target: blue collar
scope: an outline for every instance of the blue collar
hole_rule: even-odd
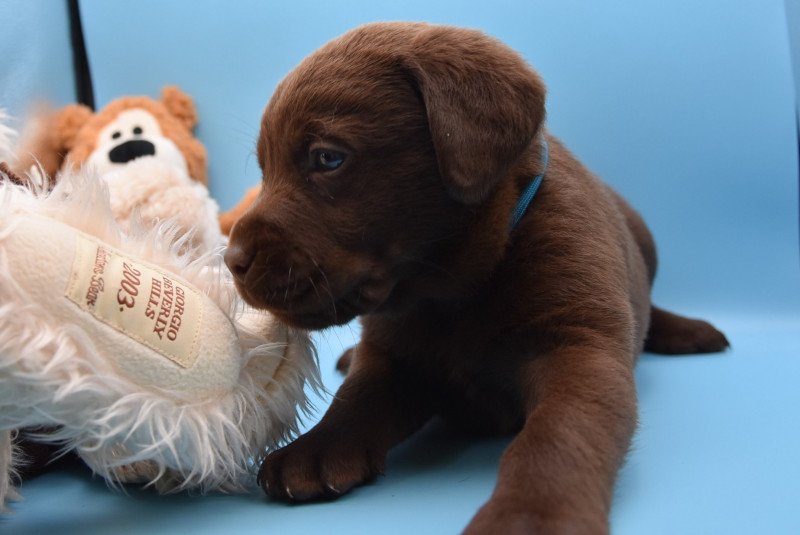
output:
[[[535,176],[523,193],[516,206],[513,213],[510,228],[512,231],[517,226],[524,215],[540,187],[547,169],[549,161],[549,148],[547,140],[543,134],[541,146],[541,156],[542,162],[541,173]]]

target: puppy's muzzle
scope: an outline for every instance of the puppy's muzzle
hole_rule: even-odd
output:
[[[240,292],[252,305],[280,309],[290,309],[302,308],[306,305],[308,290],[319,281],[315,280],[319,274],[313,263],[303,251],[290,244],[265,240],[257,245],[248,246],[241,241],[233,240],[225,254],[225,262],[235,279]]]

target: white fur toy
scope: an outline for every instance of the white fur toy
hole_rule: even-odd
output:
[[[58,430],[41,438],[77,452],[93,470],[113,484],[132,480],[156,485],[161,490],[244,490],[254,481],[252,471],[265,452],[296,431],[298,413],[306,408],[304,385],[318,386],[316,361],[307,335],[285,327],[268,314],[245,308],[235,293],[219,250],[199,255],[169,222],[147,231],[135,223],[123,234],[113,216],[107,184],[87,169],[63,171],[53,190],[17,185],[2,173],[0,187],[0,507],[16,495],[12,483],[14,429],[35,426],[56,426]]]
[[[157,157],[150,156],[135,159],[122,166],[108,170],[97,169],[109,188],[111,209],[117,222],[125,233],[130,231],[134,220],[153,222],[170,220],[182,233],[191,230],[190,246],[200,251],[216,248],[223,239],[218,223],[219,211],[218,205],[210,196],[206,186],[191,179],[184,170]]]

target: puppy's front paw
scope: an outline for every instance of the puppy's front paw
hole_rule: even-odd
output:
[[[342,438],[341,433],[334,433],[317,430],[313,430],[287,446],[269,455],[262,464],[258,477],[259,483],[267,494],[274,499],[293,501],[305,501],[337,498],[356,486],[370,481],[383,472],[386,453],[374,451],[362,444],[353,443]]]

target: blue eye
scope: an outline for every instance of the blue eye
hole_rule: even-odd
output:
[[[345,155],[339,152],[323,149],[313,150],[311,154],[312,158],[312,164],[315,170],[323,172],[336,170],[345,162]]]

